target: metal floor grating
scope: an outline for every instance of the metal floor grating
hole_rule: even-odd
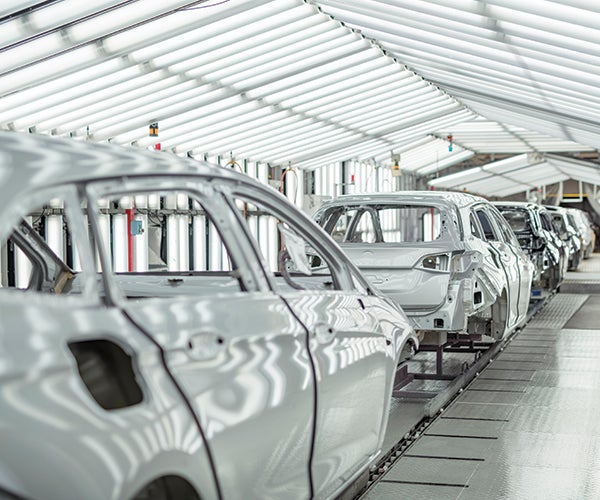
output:
[[[537,329],[560,330],[585,302],[589,296],[582,294],[568,294],[560,293],[555,296],[544,308],[541,312],[536,315],[528,324],[526,330],[531,329]]]
[[[600,293],[600,254],[594,254],[589,258],[582,262],[578,271],[568,272],[561,286],[561,291],[568,293]]]
[[[503,350],[424,432],[371,490],[363,497],[369,500],[382,500],[404,498],[430,500],[556,499],[561,500],[600,498],[600,345],[600,329],[562,329],[570,317],[577,312],[588,297],[584,295],[558,294]]]
[[[600,273],[600,253],[595,253],[588,259],[583,260],[579,269],[578,273]],[[572,273],[567,273],[570,274]]]

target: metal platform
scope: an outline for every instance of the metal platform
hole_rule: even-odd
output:
[[[433,418],[421,417],[432,400],[396,400],[391,413],[386,446],[391,446],[404,436],[403,444],[392,451],[374,476],[373,482],[361,499],[366,500],[410,498],[415,499],[575,499],[600,498],[600,313],[600,295],[568,294],[562,289],[526,326],[499,349],[460,394]],[[450,381],[417,381],[430,391],[436,387],[451,392]],[[447,360],[447,371],[460,368],[460,358]],[[594,273],[585,273],[589,282],[596,283]],[[600,256],[593,255],[590,264],[600,263]],[[600,273],[597,282],[600,287]]]
[[[589,293],[600,294],[600,254],[596,253],[589,258],[583,261],[580,266],[579,270],[575,272],[568,272],[566,277],[561,286],[562,293]]]

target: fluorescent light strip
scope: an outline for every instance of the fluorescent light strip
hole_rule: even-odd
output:
[[[330,93],[328,89],[318,90],[294,98],[281,101],[281,106],[292,107],[298,111],[315,112],[323,112],[356,102],[377,95],[378,91],[382,93],[391,92],[408,92],[416,88],[425,86],[423,81],[404,71],[399,73],[392,67],[382,67],[379,71],[371,73],[368,80],[358,77],[348,80],[346,87]]]

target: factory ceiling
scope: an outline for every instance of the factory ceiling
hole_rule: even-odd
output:
[[[223,157],[310,169],[349,159],[388,163],[400,154],[400,167],[421,176],[436,177],[440,186],[447,169],[461,164],[476,155],[519,155],[516,163],[536,174],[531,178],[518,172],[510,178],[522,190],[567,176],[600,185],[597,151],[600,147],[600,8],[595,0],[546,1],[486,0],[160,0],[57,0],[14,0],[0,6],[0,128],[152,148],[159,139],[163,151],[196,157]],[[159,137],[149,136],[149,125],[158,123]],[[517,188],[498,184],[498,194]],[[564,165],[574,157],[578,169]]]

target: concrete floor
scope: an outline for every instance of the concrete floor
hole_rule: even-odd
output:
[[[504,349],[495,359],[441,415],[436,419],[382,478],[363,497],[370,500],[382,499],[478,499],[600,499],[600,313],[600,295],[560,292]],[[578,280],[581,293],[600,283],[600,254],[584,262],[586,269],[570,281]],[[418,402],[414,406],[397,411],[399,421],[401,414],[418,413]]]

